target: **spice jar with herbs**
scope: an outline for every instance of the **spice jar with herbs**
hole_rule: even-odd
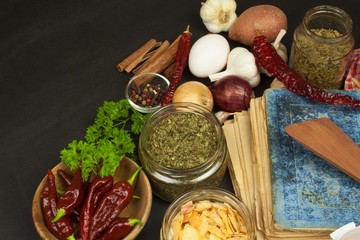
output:
[[[344,74],[346,70],[354,45],[354,39],[352,33],[352,19],[345,11],[336,7],[327,5],[322,5],[310,9],[305,15],[301,24],[295,29],[293,42],[289,62],[290,67],[302,75],[311,84],[323,89],[339,89],[343,87]]]
[[[151,115],[145,123],[139,138],[139,158],[148,177],[152,185],[153,192],[162,199],[170,202],[183,193],[194,188],[206,186],[211,187],[219,187],[222,181],[227,167],[227,162],[229,157],[226,142],[221,125],[213,113],[198,104],[190,103],[173,103],[159,109]]]

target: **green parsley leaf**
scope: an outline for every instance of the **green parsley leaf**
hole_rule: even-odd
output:
[[[97,115],[93,124],[88,127],[83,140],[74,140],[68,144],[68,146],[60,152],[61,161],[66,164],[69,168],[73,170],[77,168],[81,169],[83,180],[86,181],[90,178],[92,174],[98,175],[102,177],[111,175],[112,177],[124,156],[128,155],[132,157],[136,156],[134,152],[136,147],[132,135],[141,133],[141,129],[149,114],[145,115],[133,109],[125,98],[117,102],[109,101],[104,101],[104,104],[98,108]]]

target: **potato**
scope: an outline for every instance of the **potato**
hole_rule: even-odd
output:
[[[250,46],[255,36],[260,35],[266,35],[268,42],[273,42],[281,29],[287,30],[287,18],[285,14],[282,10],[275,6],[271,5],[258,5],[249,8],[240,14],[229,30],[228,35],[230,39],[241,43]]]

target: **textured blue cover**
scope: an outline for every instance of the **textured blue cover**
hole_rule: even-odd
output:
[[[272,89],[265,92],[267,121],[268,125],[273,192],[274,212],[275,224],[285,229],[296,229],[300,228],[310,229],[321,228],[319,229],[337,228],[353,221],[358,225],[360,224],[360,184],[353,180],[294,140],[285,132],[284,127],[291,124],[326,116],[333,121],[360,146],[360,109],[316,103],[292,93],[284,89]],[[346,93],[360,99],[360,91],[346,91]]]

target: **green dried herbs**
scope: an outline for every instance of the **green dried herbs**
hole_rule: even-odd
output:
[[[178,196],[189,190],[200,187],[219,187],[227,168],[227,162],[229,155],[227,149],[226,140],[220,124],[215,115],[199,105],[192,103],[175,103],[164,106],[160,110],[155,112],[146,122],[142,130],[139,141],[139,158],[146,173],[152,185],[153,193],[162,199],[171,202]]]
[[[147,143],[147,148],[149,153],[156,162],[167,167],[181,169],[189,169],[200,165],[210,159],[214,154],[218,145],[218,142],[216,130],[212,124],[205,118],[197,114],[184,112],[182,113],[172,114],[158,123],[150,134]]]
[[[325,38],[337,38],[343,36],[343,34],[342,34],[336,30],[334,29],[326,29],[323,28],[319,29],[311,29],[310,31],[319,36]]]
[[[336,30],[332,29],[326,29],[323,28],[319,29],[311,29],[311,32],[322,38],[310,37],[309,35],[302,33],[295,34],[295,36],[291,59],[293,69],[303,75],[307,81],[318,87],[325,89],[340,89],[343,83],[342,79],[348,63],[348,57],[351,52],[353,45],[352,41],[345,39],[341,41],[342,34]]]

